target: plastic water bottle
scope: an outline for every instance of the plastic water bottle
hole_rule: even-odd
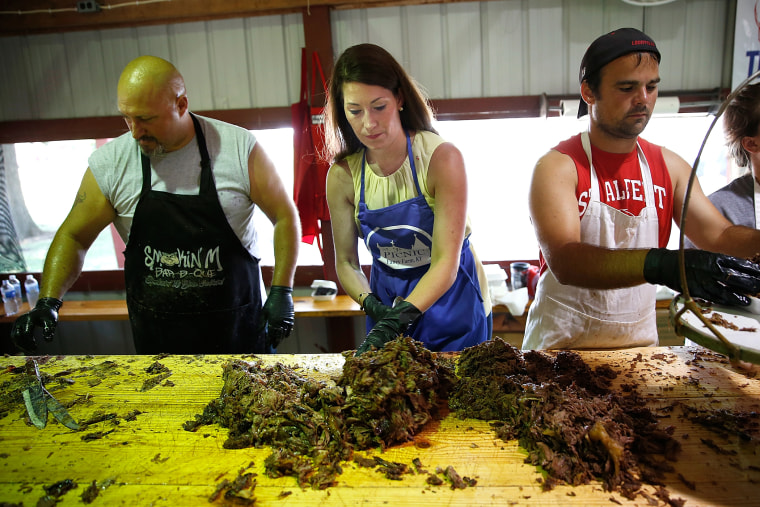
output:
[[[19,309],[18,304],[16,300],[14,287],[11,284],[9,280],[3,280],[1,289],[4,306],[6,315],[12,315],[17,313]]]
[[[9,280],[14,289],[15,293],[15,298],[17,305],[17,311],[21,311],[23,301],[22,296],[22,290],[20,281],[17,279],[16,275],[9,275]]]
[[[25,291],[30,308],[34,308],[38,300],[39,294],[39,284],[32,274],[27,274],[24,284]]]

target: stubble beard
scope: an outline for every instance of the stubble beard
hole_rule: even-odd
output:
[[[159,142],[156,138],[150,137],[145,137],[140,140],[146,140],[151,141],[155,144],[153,148],[148,148],[138,141],[138,145],[140,149],[143,154],[149,157],[153,157],[162,155],[166,153],[164,145]]]
[[[597,121],[598,128],[610,136],[622,139],[636,139],[643,131],[646,127],[652,115],[647,115],[645,119],[637,120],[632,123],[626,118],[623,119],[614,123],[607,122],[601,119]],[[631,113],[641,113],[646,112],[646,109],[640,110],[631,111]]]

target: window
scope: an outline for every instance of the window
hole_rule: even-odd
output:
[[[538,248],[527,207],[527,194],[534,165],[539,158],[559,142],[587,128],[588,118],[554,117],[550,118],[504,119],[439,122],[436,127],[444,138],[453,142],[462,151],[467,168],[469,193],[468,200],[469,214],[473,225],[472,242],[481,259],[487,261],[538,258]],[[715,116],[695,115],[652,117],[642,137],[649,141],[665,146],[683,157],[689,164],[693,164],[703,139]],[[727,163],[722,130],[719,123],[713,130],[703,153],[698,174],[704,192],[709,193],[723,186],[737,175]],[[678,229],[674,226],[669,247],[678,248]]]
[[[87,158],[96,148],[96,140],[77,140],[73,141],[22,143],[14,145],[19,179],[24,202],[31,218],[38,229],[38,233],[32,236],[22,237],[20,242],[28,272],[41,272],[45,256],[56,231],[68,213],[73,203],[83,175],[87,167]],[[99,236],[86,256],[84,270],[109,270],[118,268],[116,252],[110,230],[106,229]]]
[[[559,118],[542,118],[458,121],[438,122],[436,126],[443,137],[457,145],[463,153],[468,173],[469,197],[469,213],[473,227],[472,241],[481,258],[486,261],[538,258],[538,249],[527,209],[527,192],[533,167],[538,158],[560,141],[582,130],[587,124],[587,119]],[[40,272],[53,235],[71,207],[89,156],[96,146],[96,140],[23,143],[15,145],[20,183],[25,203],[31,217],[40,230],[40,234],[21,240],[28,272]],[[666,146],[692,164],[713,117],[701,115],[680,115],[676,117],[653,117],[643,135],[647,140]],[[727,159],[719,123],[711,134],[702,156],[698,175],[703,190],[708,193],[719,188],[738,175]],[[293,147],[292,129],[284,128],[254,132],[281,173],[286,188],[293,192]],[[85,270],[101,270],[118,269],[112,232],[107,228],[89,251],[85,263]],[[262,265],[273,265],[272,226],[263,214],[258,212],[254,218],[262,241]],[[299,265],[322,265],[321,257],[317,246],[301,243]],[[361,244],[359,248],[362,263],[372,262],[368,252]],[[678,231],[675,227],[670,246],[678,246]]]
[[[21,246],[27,267],[26,272],[42,272],[45,256],[56,231],[70,210],[88,163],[88,157],[97,146],[108,140],[76,140],[67,141],[24,143],[15,144],[15,156],[24,203],[39,232],[32,236],[21,239]],[[281,174],[285,187],[292,192],[293,184],[293,140],[292,128],[253,131],[277,167],[282,169]],[[84,271],[119,269],[117,255],[112,228],[107,228],[99,236],[88,252],[85,260]],[[254,217],[254,222],[259,229],[262,242],[262,264],[271,266],[274,262],[272,248],[272,225],[264,214],[258,210]],[[299,265],[318,265],[322,263],[318,246],[302,244],[300,250]]]

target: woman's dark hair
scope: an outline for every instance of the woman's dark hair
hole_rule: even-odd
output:
[[[748,167],[750,162],[749,154],[742,145],[742,138],[757,136],[760,125],[760,82],[745,87],[735,96],[727,107],[724,114],[724,131],[729,154],[739,167]]]
[[[387,51],[381,47],[373,44],[366,43],[350,47],[342,53],[335,64],[328,87],[328,98],[325,110],[325,142],[326,152],[322,155],[328,160],[339,161],[347,156],[360,150],[363,146],[353,131],[345,115],[344,106],[343,85],[352,82],[383,87],[391,91],[393,95],[403,101],[403,110],[399,113],[403,128],[408,131],[426,130],[437,133],[432,125],[433,113],[426,96],[419,86]]]

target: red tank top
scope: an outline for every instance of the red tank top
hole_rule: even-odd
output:
[[[637,216],[645,206],[644,188],[636,149],[626,154],[610,153],[591,146],[595,169],[599,182],[600,201],[620,211]],[[655,205],[658,213],[659,227],[659,247],[666,247],[670,239],[673,215],[673,200],[671,180],[660,147],[640,138],[638,140],[650,168],[654,190]],[[574,160],[578,176],[578,183],[576,190],[580,218],[584,214],[589,202],[591,181],[589,160],[582,146],[580,133],[562,142],[552,149],[569,156]],[[541,270],[545,269],[543,256],[541,254]]]

